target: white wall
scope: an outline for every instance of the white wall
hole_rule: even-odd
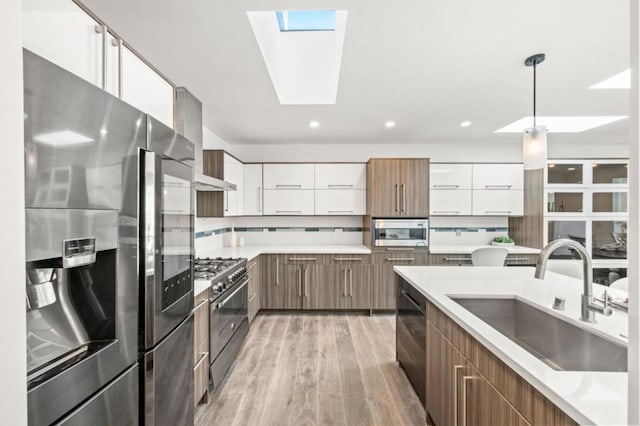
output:
[[[629,367],[628,404],[628,424],[640,424],[640,360],[640,288],[639,284],[640,272],[639,258],[640,254],[640,151],[639,143],[640,135],[640,9],[638,0],[632,0],[630,8],[630,24],[631,32],[630,51],[632,73],[631,84],[631,111],[630,115],[631,123],[629,181],[629,236],[628,253],[629,265],[628,274],[631,285],[629,287],[629,335],[628,358]]]
[[[2,65],[0,69],[0,91],[3,95],[0,99],[0,127],[2,134],[3,165],[0,169],[0,181],[5,182],[1,191],[2,207],[0,216],[4,225],[0,253],[2,276],[2,294],[0,298],[2,349],[0,353],[0,411],[2,418],[0,423],[8,425],[26,425],[26,325],[24,285],[25,281],[24,189],[23,150],[23,106],[21,4],[21,0],[1,0],[0,5],[0,15],[3,21],[0,27],[0,38],[2,42]]]
[[[282,162],[293,161],[322,162],[345,161],[365,162],[371,157],[427,157],[436,162],[522,162],[522,147],[520,142],[491,144],[481,143],[456,143],[421,144],[411,143],[383,144],[341,144],[337,143],[323,144],[235,144],[225,143],[229,152],[245,162]],[[628,145],[600,145],[554,144],[550,142],[548,152],[549,158],[626,158],[628,154]]]

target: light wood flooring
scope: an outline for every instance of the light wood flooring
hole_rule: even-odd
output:
[[[259,314],[255,319],[243,348],[226,381],[212,396],[208,405],[196,409],[196,425],[232,425],[236,426],[255,425],[425,425],[425,413],[404,373],[395,361],[395,316],[371,316],[352,314]]]

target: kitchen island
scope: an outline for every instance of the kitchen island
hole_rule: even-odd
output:
[[[535,418],[535,394],[540,394],[558,409],[555,414],[567,416],[578,424],[627,424],[627,373],[604,371],[565,371],[554,368],[522,347],[455,301],[455,298],[481,298],[516,299],[617,344],[627,346],[627,315],[616,310],[610,318],[596,314],[597,324],[587,324],[580,320],[580,299],[583,281],[548,272],[544,280],[534,279],[534,268],[472,267],[474,268],[395,266],[394,271],[427,299],[427,324],[436,323],[442,326],[442,330],[452,331],[447,337],[440,334],[442,341],[455,347],[461,352],[477,343],[476,349],[469,349],[469,363],[504,367],[504,376],[496,375],[503,383],[485,388],[499,391],[509,373],[518,381],[516,389],[520,390],[524,382],[532,387],[531,406],[519,412],[514,409],[519,424],[540,423],[527,418],[526,410]],[[454,365],[450,375],[457,378],[453,389],[464,387],[465,398],[469,381],[474,381],[476,375],[483,374],[482,366],[470,373],[460,373],[459,381]],[[509,387],[505,385],[503,410],[517,408],[517,403],[527,399],[522,394],[509,400]],[[563,312],[551,309],[555,297],[566,298],[566,308]],[[427,364],[438,360],[433,348],[426,344]],[[455,395],[452,411],[457,416],[462,399]],[[594,284],[594,295],[599,298],[606,287]],[[483,351],[495,357],[495,362],[483,360]],[[427,395],[429,392],[429,373],[427,373]],[[608,289],[616,297],[618,292]],[[429,409],[429,396],[427,396],[427,409]]]

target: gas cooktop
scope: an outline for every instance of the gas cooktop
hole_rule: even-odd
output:
[[[210,295],[213,300],[219,297],[236,284],[243,280],[246,275],[246,264],[247,260],[244,258],[225,258],[217,257],[215,258],[196,258],[194,265],[194,277],[196,281],[206,281],[210,286]]]

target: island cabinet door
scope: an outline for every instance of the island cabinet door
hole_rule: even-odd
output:
[[[464,373],[459,384],[461,396],[461,424],[472,426],[492,426],[496,425],[513,426],[525,426],[530,425],[510,403],[473,367],[469,367]]]
[[[457,426],[462,424],[462,395],[461,388],[463,377],[469,372],[469,366],[465,359],[431,323],[427,321],[427,353],[426,406],[427,412],[436,426]],[[474,423],[468,423],[469,426]]]

